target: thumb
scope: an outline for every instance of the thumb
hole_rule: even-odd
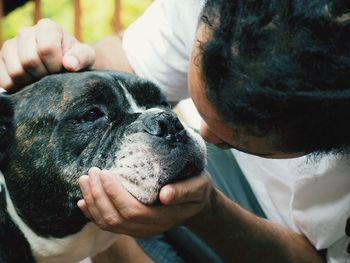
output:
[[[81,43],[77,41],[74,41],[74,42],[70,48],[65,51],[63,55],[63,59],[62,63],[64,68],[68,71],[78,71],[87,68],[91,67],[94,63],[95,62],[96,54],[94,50],[90,45]]]
[[[182,181],[178,181],[178,182],[166,185],[161,189],[159,196],[160,202],[165,205],[174,205],[188,203],[196,203],[205,201],[208,197],[211,190],[213,186],[206,171],[204,171],[201,175],[195,176]]]

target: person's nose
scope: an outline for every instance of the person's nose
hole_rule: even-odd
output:
[[[204,140],[208,142],[209,143],[217,145],[223,143],[223,141],[212,132],[211,131],[205,121],[202,120],[200,130],[200,134]]]

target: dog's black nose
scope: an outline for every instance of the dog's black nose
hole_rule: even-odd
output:
[[[150,134],[155,136],[162,137],[168,140],[179,142],[183,142],[187,136],[185,130],[183,126],[177,117],[176,114],[170,111],[161,111],[163,112],[154,113],[149,115],[144,119],[145,131]]]

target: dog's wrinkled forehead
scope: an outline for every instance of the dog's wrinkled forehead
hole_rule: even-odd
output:
[[[64,111],[68,108],[74,108],[79,107],[82,105],[90,105],[103,103],[109,105],[114,105],[114,107],[122,108],[129,112],[133,112],[132,108],[136,108],[134,105],[141,109],[143,106],[138,106],[138,102],[128,99],[131,97],[128,88],[133,88],[123,82],[126,82],[125,78],[118,76],[113,75],[115,74],[104,72],[85,72],[78,75],[68,75],[66,79],[64,74],[63,76],[62,83],[63,88],[60,109]]]
[[[44,114],[49,108],[51,112],[61,114],[71,108],[77,107],[83,104],[91,104],[98,103],[109,104],[129,112],[139,112],[145,109],[155,107],[168,107],[166,100],[157,87],[152,83],[131,74],[109,71],[88,71],[76,73],[66,73],[47,76],[34,84],[27,87],[14,96],[17,98],[17,103],[21,104],[21,108],[28,108],[29,111],[34,110],[39,115],[41,110]]]
[[[148,81],[131,74],[118,72],[106,71],[93,71],[89,72],[86,72],[81,76],[83,80],[75,85],[82,86],[83,92],[73,89],[77,94],[77,96],[98,99],[102,96],[103,101],[109,101],[113,96],[117,96],[120,104],[124,107],[128,105],[130,112],[137,112],[145,110],[143,109],[162,106],[163,107],[168,107],[166,100],[157,87],[152,83]],[[71,77],[76,81],[74,73]],[[67,89],[71,91],[71,88]]]

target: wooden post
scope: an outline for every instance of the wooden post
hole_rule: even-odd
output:
[[[114,31],[118,33],[122,31],[121,18],[121,0],[115,0],[114,12],[113,19],[113,25]]]
[[[82,41],[81,32],[81,5],[80,0],[74,0],[74,34],[76,38],[80,41]]]
[[[41,1],[39,0],[34,0],[34,6],[33,19],[35,25],[41,18]]]
[[[2,0],[0,0],[0,47],[2,46],[3,42],[3,26],[4,10],[4,1]]]

